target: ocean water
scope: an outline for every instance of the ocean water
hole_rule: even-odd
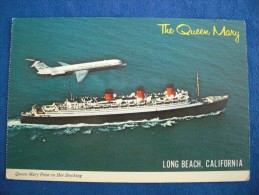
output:
[[[47,19],[13,19],[11,56],[9,85],[7,167],[25,169],[74,170],[123,171],[181,171],[224,170],[249,169],[249,130],[247,64],[246,51],[246,31],[244,22],[240,21],[212,20],[202,20],[138,18],[51,18]],[[57,126],[53,125],[20,124],[20,113],[29,110],[33,104],[45,104],[57,101],[62,101],[69,97],[70,84],[73,95],[103,96],[105,88],[113,88],[117,94],[130,94],[139,85],[144,85],[147,92],[163,92],[167,83],[174,82],[176,88],[188,90],[191,94],[195,94],[195,81],[196,73],[200,74],[200,96],[229,94],[229,101],[225,111],[199,116],[192,116],[162,120],[158,119],[96,125],[81,124]],[[36,74],[36,70],[30,67],[31,63],[23,59],[28,58],[39,59],[51,67],[58,66],[58,62],[64,62],[69,64],[114,58],[120,59],[128,65],[124,69],[112,70],[89,73],[83,82],[77,84],[75,75],[52,77],[41,76]],[[220,29],[224,26],[240,32],[240,40],[237,44],[234,37],[214,36],[183,36],[176,33],[169,35],[162,35],[158,23],[170,23],[174,28],[179,24],[187,24],[192,28],[212,29],[214,25]],[[234,168],[172,169],[163,169],[162,164],[164,160],[220,160],[224,159],[242,159],[244,167]]]

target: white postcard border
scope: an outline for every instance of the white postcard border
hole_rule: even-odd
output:
[[[93,171],[73,171],[51,170],[40,170],[18,169],[6,169],[6,179],[25,180],[50,181],[59,181],[82,182],[104,182],[127,183],[162,183],[185,182],[219,182],[242,181],[248,181],[250,177],[250,170],[226,171],[204,171],[182,172],[115,172]]]

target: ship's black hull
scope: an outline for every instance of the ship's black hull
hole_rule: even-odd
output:
[[[109,115],[82,116],[57,117],[40,117],[26,116],[22,116],[21,123],[44,124],[53,125],[74,124],[82,123],[91,124],[99,124],[115,122],[120,122],[132,120],[135,121],[146,119],[149,120],[155,118],[164,119],[176,117],[193,116],[204,114],[208,114],[214,112],[221,111],[226,107],[228,98],[220,101],[208,104],[204,104],[199,106],[189,107],[182,108],[162,111],[147,112],[137,113],[117,114]]]

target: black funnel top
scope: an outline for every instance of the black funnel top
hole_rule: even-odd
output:
[[[173,83],[169,83],[165,86],[168,88],[174,88],[174,84]]]
[[[144,86],[140,85],[142,86],[139,86],[135,89],[138,91],[144,91]]]
[[[113,94],[113,92],[114,94],[113,89],[106,89],[105,92],[105,94]]]

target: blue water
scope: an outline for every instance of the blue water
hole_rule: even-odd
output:
[[[162,160],[185,160],[198,159],[202,160],[243,159],[244,167],[238,169],[249,169],[249,135],[246,45],[245,24],[240,21],[167,19],[114,18],[54,18],[50,19],[14,19],[13,24],[10,71],[8,121],[8,145],[7,168],[49,169],[82,170],[137,171],[166,171],[162,167]],[[138,85],[144,85],[147,92],[163,92],[167,83],[174,82],[176,88],[188,90],[191,94],[195,94],[195,79],[197,71],[200,76],[200,84],[201,96],[226,94],[230,96],[227,108],[224,112],[204,116],[180,118],[176,118],[165,120],[154,119],[150,121],[144,121],[97,125],[89,125],[85,124],[56,126],[21,124],[19,120],[20,112],[30,110],[32,105],[50,103],[54,101],[62,101],[69,97],[70,82],[73,95],[103,96],[105,88],[113,88],[117,94],[128,94],[134,91]],[[26,58],[40,59],[50,66],[57,66],[59,61],[71,64],[113,58],[119,58],[128,65],[121,69],[89,73],[83,82],[77,84],[75,75],[52,77],[45,77],[36,74],[36,70],[30,67],[30,62],[25,61]],[[225,26],[240,32],[240,42],[235,44],[234,37],[212,36],[182,36],[178,34],[168,35],[162,35],[157,23],[169,23],[175,26],[181,23],[187,24],[193,28],[212,29],[213,24],[219,27]],[[191,171],[188,169],[178,169],[177,171]],[[226,168],[229,170],[238,168]]]

